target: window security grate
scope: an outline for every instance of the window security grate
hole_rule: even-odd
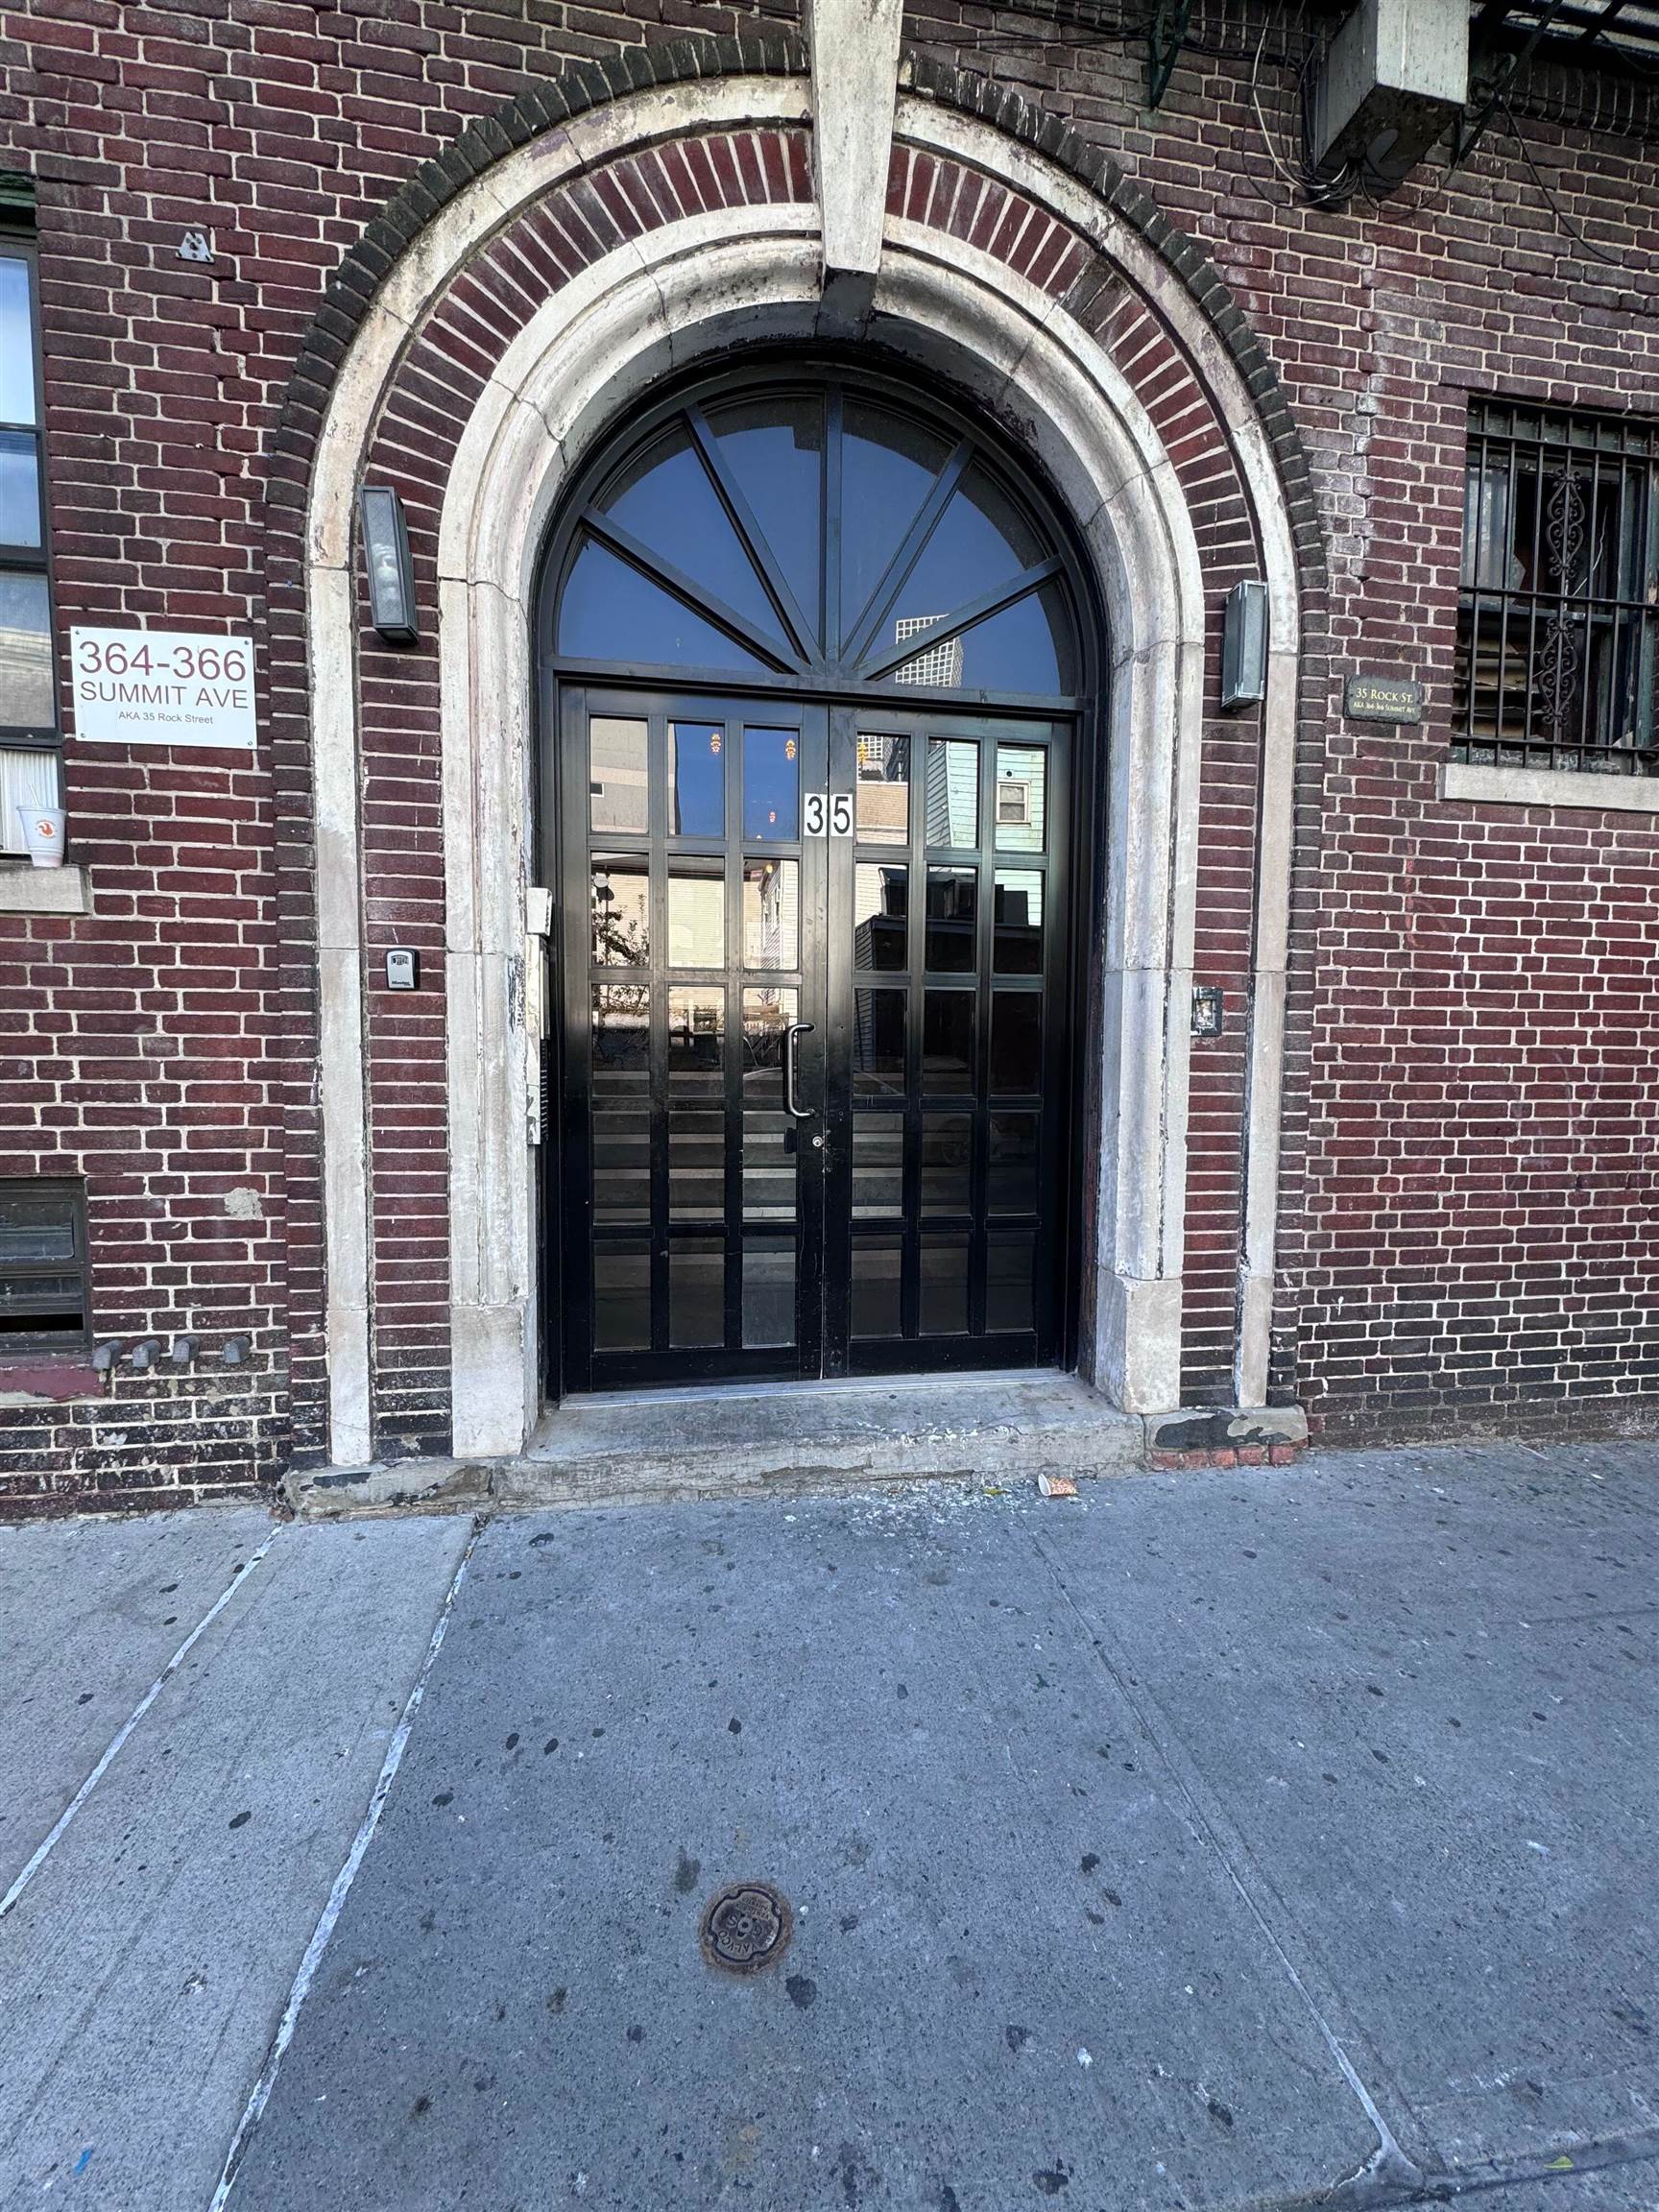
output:
[[[80,1183],[40,1179],[0,1181],[0,1354],[84,1348],[88,1336],[84,1201]]]
[[[1454,709],[1454,757],[1470,762],[1632,775],[1659,774],[1659,734],[1655,728],[1655,675],[1659,645],[1659,422],[1629,417],[1569,413],[1497,400],[1472,403]]]

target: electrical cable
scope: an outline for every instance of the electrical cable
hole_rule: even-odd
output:
[[[1594,259],[1629,274],[1629,263],[1624,257],[1607,253],[1593,243],[1571,219],[1543,176],[1507,103],[1500,102],[1501,110],[1538,189],[1551,210],[1558,227]]]

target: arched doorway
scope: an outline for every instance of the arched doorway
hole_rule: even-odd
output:
[[[1027,1366],[1073,1357],[1080,1005],[1076,887],[1089,882],[1090,715],[1098,661],[1084,572],[1048,500],[996,435],[912,385],[833,366],[783,365],[689,385],[633,421],[584,470],[550,541],[541,594],[544,879],[557,885],[559,1005],[549,1071],[559,1109],[547,1208],[558,1320],[548,1354],[554,1391],[748,1377]]]

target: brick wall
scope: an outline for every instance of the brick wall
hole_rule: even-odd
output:
[[[1588,251],[1561,229],[1515,136],[1501,122],[1462,171],[1437,156],[1393,199],[1334,211],[1310,206],[1275,169],[1294,139],[1294,54],[1278,60],[1283,19],[1247,7],[1196,11],[1194,41],[1155,117],[1144,110],[1144,45],[1120,36],[1035,43],[1004,27],[992,52],[980,9],[915,0],[906,27],[919,51],[1012,86],[1118,159],[1201,245],[1234,291],[1278,370],[1312,463],[1330,550],[1328,627],[1315,606],[1298,780],[1299,830],[1275,1395],[1300,1399],[1331,1435],[1441,1433],[1458,1427],[1658,1427],[1655,1181],[1653,942],[1659,843],[1635,817],[1441,804],[1434,774],[1449,749],[1467,392],[1480,389],[1659,414],[1659,179],[1648,144],[1521,114],[1517,130]],[[1225,1059],[1196,1046],[1187,1393],[1199,1401],[1222,1386],[1221,1279],[1233,1249],[1238,1142]],[[1237,975],[1247,886],[1225,863],[1222,830],[1246,822],[1247,746],[1223,723],[1208,736],[1198,939],[1220,982]],[[1343,722],[1340,679],[1352,667],[1417,672],[1428,685],[1427,723],[1399,731]],[[1261,121],[1247,93],[1259,47]]]
[[[1524,118],[1534,158],[1605,260],[1565,239],[1513,139],[1501,131],[1454,177],[1436,160],[1382,206],[1309,207],[1276,172],[1246,83],[1259,49],[1259,111],[1275,149],[1290,144],[1294,76],[1261,11],[1211,8],[1159,113],[1143,109],[1143,46],[1105,35],[1042,37],[1030,18],[928,0],[906,22],[919,54],[1013,84],[1124,164],[1226,276],[1277,368],[1312,460],[1330,543],[1329,612],[1315,588],[1303,742],[1276,1389],[1343,1434],[1499,1420],[1638,1419],[1659,1399],[1651,1344],[1653,1220],[1652,837],[1632,817],[1499,813],[1433,797],[1447,738],[1467,388],[1659,409],[1659,189],[1643,145]],[[0,1171],[87,1175],[99,1336],[198,1334],[207,1361],[162,1385],[123,1374],[111,1400],[1,1414],[0,1501],[209,1490],[323,1450],[323,1347],[307,756],[297,567],[288,537],[295,466],[267,483],[294,360],[329,272],[416,164],[526,84],[622,45],[792,18],[792,9],[462,7],[410,0],[332,12],[277,0],[195,0],[174,7],[44,0],[8,11],[0,76],[10,162],[37,177],[58,619],[250,629],[259,642],[262,753],[237,769],[68,748],[72,836],[96,888],[89,918],[0,918],[0,1026],[7,1038]],[[1186,1376],[1191,1398],[1226,1396],[1239,1213],[1243,1015],[1256,749],[1252,721],[1209,722],[1199,891],[1199,969],[1229,988],[1229,1036],[1195,1047]],[[414,1012],[377,1015],[371,1046],[379,1411],[388,1444],[425,1449],[443,1442],[443,1106],[437,992]],[[431,694],[419,665],[365,652],[361,674],[371,733],[363,829],[376,854],[368,941],[416,942],[441,986]],[[1367,730],[1339,720],[1339,676],[1351,665],[1412,667],[1429,682],[1430,719],[1420,731]],[[1217,597],[1249,550],[1215,538],[1208,586]],[[255,1348],[244,1376],[212,1367],[216,1347],[242,1333]],[[186,225],[213,231],[211,270],[176,258]]]

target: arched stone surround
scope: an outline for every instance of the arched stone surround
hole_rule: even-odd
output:
[[[565,476],[628,402],[663,373],[746,338],[850,335],[820,292],[804,81],[744,72],[634,92],[510,147],[426,220],[357,318],[328,394],[306,497],[305,590],[315,783],[331,1454],[341,1463],[370,1456],[375,1417],[397,1428],[397,1334],[412,1314],[413,1345],[450,1309],[456,1451],[515,1450],[536,1399],[535,1232],[524,1107],[523,923],[529,765],[529,604],[541,534]],[[1113,644],[1105,907],[1094,1021],[1100,1168],[1084,1357],[1118,1402],[1154,1411],[1179,1403],[1190,1079],[1187,1017],[1197,895],[1207,611],[1238,573],[1269,578],[1275,647],[1267,712],[1241,733],[1254,775],[1234,781],[1229,804],[1254,807],[1255,889],[1246,951],[1254,1006],[1240,1085],[1247,1129],[1234,1333],[1237,1402],[1261,1404],[1267,1374],[1299,594],[1282,429],[1259,406],[1262,388],[1194,255],[1143,206],[1133,221],[1089,178],[922,84],[901,96],[883,263],[862,331],[961,388],[1020,433],[1070,507],[1096,564]],[[423,608],[439,607],[435,644],[395,657],[366,640],[351,542],[352,493],[365,472],[398,483],[410,510]],[[444,939],[428,1007],[406,1036],[363,994],[365,934],[402,932],[442,850]],[[448,1118],[447,1267],[429,1251],[433,1149],[411,1166],[397,1127],[430,1074],[436,1022],[446,1035],[446,1095],[415,1099]],[[399,1252],[400,1222],[416,1209],[422,1226]]]

